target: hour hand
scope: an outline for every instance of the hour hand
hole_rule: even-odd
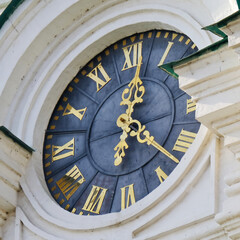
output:
[[[128,149],[128,145],[126,142],[126,138],[128,137],[128,133],[130,130],[129,126],[128,125],[126,120],[124,119],[128,119],[128,115],[126,114],[121,114],[118,118],[117,123],[118,127],[122,128],[123,132],[120,137],[120,142],[116,145],[114,149],[116,152],[114,156],[115,159],[114,164],[116,166],[120,165],[122,161],[122,159],[125,155],[125,149]]]
[[[120,142],[116,145],[114,149],[116,152],[114,156],[115,159],[114,164],[116,166],[120,165],[122,163],[122,159],[125,155],[125,149],[128,149],[128,145],[125,140],[127,138],[128,134],[127,135],[126,131],[123,131],[123,132],[120,137]]]

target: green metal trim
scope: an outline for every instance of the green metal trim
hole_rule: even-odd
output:
[[[208,53],[216,51],[221,48],[228,44],[228,38],[225,38],[221,40],[206,47],[187,57],[177,61],[172,62],[159,66],[160,68],[161,69],[169,74],[175,78],[178,79],[178,77],[179,77],[177,73],[175,73],[174,68],[175,67],[185,64],[202,56]]]
[[[222,31],[221,31],[217,25],[218,24],[213,24],[208,26],[207,26],[201,29],[206,30],[207,30],[213,33],[218,36],[224,38],[228,36]]]
[[[12,0],[0,16],[0,30],[4,24],[9,18],[18,7],[21,4],[26,0]]]
[[[236,0],[239,10],[240,8],[240,0]]]
[[[2,131],[6,136],[10,138],[15,142],[25,149],[26,150],[31,153],[35,151],[34,149],[33,149],[22,141],[22,140],[17,137],[12,133],[5,127],[4,126],[0,126],[0,131]]]

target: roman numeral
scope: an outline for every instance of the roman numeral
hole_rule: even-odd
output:
[[[197,134],[192,132],[188,131],[182,129],[182,130],[173,148],[173,150],[177,151],[186,152],[190,146],[193,142]]]
[[[84,177],[76,165],[71,169],[60,179],[56,182],[57,185],[61,191],[64,195],[67,200],[71,199],[70,198],[77,190],[82,183],[85,182],[85,178]]]
[[[74,138],[62,146],[58,146],[52,145],[52,160],[53,162],[70,156],[74,156]]]
[[[63,113],[63,117],[64,116],[72,114],[76,116],[79,120],[83,120],[82,119],[87,109],[87,107],[86,107],[83,109],[76,110],[75,108],[74,108],[68,103]]]
[[[87,76],[88,77],[92,79],[92,80],[96,82],[97,92],[107,84],[111,79],[106,72],[101,63],[99,63],[99,65],[92,70]],[[98,73],[99,71],[104,79],[101,79],[98,75]]]
[[[94,213],[99,214],[105,197],[106,193],[108,189],[107,189],[93,185],[90,193],[82,209],[83,210]]]
[[[164,54],[163,54],[161,59],[158,65],[159,66],[161,66],[164,62],[166,58],[167,57],[170,50],[174,43],[172,42],[168,42],[168,45],[166,49],[165,50]]]
[[[164,171],[160,168],[160,165],[156,170],[155,168],[155,172],[156,172],[159,179],[162,184],[164,180],[168,177]]]
[[[126,186],[122,188],[121,189],[121,208],[122,210],[129,207],[130,205],[130,201],[132,206],[136,201],[135,200],[134,188],[134,184],[132,184],[127,186]],[[128,191],[127,196],[126,195],[126,191]]]
[[[191,99],[187,99],[187,108],[186,112],[187,114],[196,110],[196,103]]]
[[[125,61],[122,70],[123,71],[136,66],[138,65],[138,60],[142,55],[142,41],[125,47],[124,46],[123,50],[125,58]]]

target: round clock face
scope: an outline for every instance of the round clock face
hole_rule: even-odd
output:
[[[97,215],[120,211],[134,204],[162,184],[180,162],[183,156],[195,139],[200,125],[195,119],[195,104],[187,94],[179,89],[178,81],[160,69],[160,65],[183,58],[197,50],[195,44],[185,35],[170,31],[154,30],[133,35],[117,42],[103,51],[82,68],[63,93],[53,112],[46,132],[43,153],[43,164],[45,177],[50,193],[59,205],[70,212],[80,215]]]

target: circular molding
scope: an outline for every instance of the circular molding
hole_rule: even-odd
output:
[[[202,31],[198,21],[182,10],[167,6],[154,0],[146,1],[106,1],[105,2],[94,0],[95,6],[89,9],[87,1],[66,1],[60,7],[57,0],[53,0],[33,6],[28,1],[19,7],[18,14],[13,14],[12,21],[16,21],[16,31],[9,33],[13,26],[9,23],[5,25],[4,34],[1,35],[0,42],[4,55],[0,56],[0,63],[12,63],[2,75],[3,84],[0,90],[5,105],[1,113],[0,121],[24,141],[36,149],[26,174],[21,183],[25,194],[39,215],[47,221],[67,229],[87,230],[91,229],[102,228],[132,221],[137,221],[140,214],[147,214],[149,210],[160,204],[161,206],[155,214],[161,214],[164,210],[164,205],[162,201],[164,197],[174,199],[173,194],[178,194],[173,190],[177,187],[177,183],[190,171],[190,167],[195,161],[201,145],[206,141],[209,132],[202,126],[192,148],[183,158],[176,171],[167,179],[165,184],[155,190],[148,196],[122,212],[96,217],[84,217],[84,221],[80,220],[84,216],[77,216],[63,210],[52,200],[44,181],[42,166],[42,150],[44,133],[53,109],[63,91],[78,71],[80,67],[84,65],[98,53],[114,42],[131,34],[152,29],[167,29],[185,33],[201,48],[211,43],[211,39],[206,32]],[[86,10],[79,15],[77,8]],[[148,216],[144,222],[148,221]],[[183,186],[182,195],[184,190]]]

